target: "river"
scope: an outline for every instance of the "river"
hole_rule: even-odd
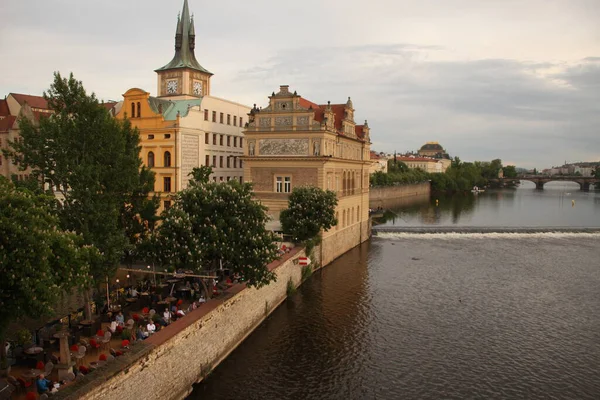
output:
[[[354,249],[311,277],[298,291],[281,306],[203,382],[196,386],[189,399],[462,399],[466,398],[599,399],[600,391],[600,233],[539,232],[535,233],[476,233],[470,228],[600,227],[600,192],[578,192],[576,186],[559,184],[538,192],[525,185],[518,189],[492,191],[474,196],[444,198],[397,209],[384,225],[386,229],[397,228],[399,232],[385,232]],[[450,226],[457,232],[424,234],[407,232],[406,227]]]

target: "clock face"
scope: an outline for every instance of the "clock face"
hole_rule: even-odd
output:
[[[201,96],[202,96],[202,82],[198,81],[194,81],[193,86],[193,91],[194,95]]]
[[[177,91],[178,81],[176,80],[171,80],[167,81],[167,93],[172,94],[176,93]]]

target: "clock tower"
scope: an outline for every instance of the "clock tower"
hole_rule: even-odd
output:
[[[157,92],[159,97],[178,99],[198,98],[203,96],[210,95],[210,79],[213,74],[201,66],[196,59],[194,54],[195,46],[195,32],[193,16],[190,17],[188,5],[188,0],[184,0],[183,10],[178,20],[175,38],[175,54],[171,62],[155,71],[158,75],[158,85]]]

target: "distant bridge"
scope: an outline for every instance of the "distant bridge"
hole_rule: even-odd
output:
[[[594,185],[597,187],[600,182],[600,178],[576,176],[568,176],[558,175],[554,176],[532,175],[525,175],[523,176],[519,176],[515,178],[501,178],[489,179],[490,182],[505,183],[507,182],[528,181],[535,183],[537,189],[542,190],[545,183],[553,181],[569,181],[578,183],[580,186],[580,190],[589,191],[590,185]]]

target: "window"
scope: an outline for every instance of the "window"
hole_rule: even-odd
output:
[[[240,183],[243,183],[243,176],[240,176],[239,179],[240,179]]]
[[[137,102],[137,117],[140,118],[141,116],[141,106],[140,102]]]
[[[290,193],[291,191],[291,177],[285,177],[284,180],[284,190],[286,193]]]
[[[205,144],[209,144],[210,139],[210,135],[209,133],[205,133]]]
[[[223,156],[220,156],[219,159],[219,167],[222,168],[223,168]]]
[[[224,137],[225,136],[221,135],[220,136],[219,142],[220,146],[223,146],[224,140],[223,141]]]
[[[210,164],[210,157],[211,156],[207,155],[205,157],[205,166],[209,166]]]
[[[233,119],[233,125],[236,126],[237,124],[237,116],[234,116]]]
[[[237,147],[237,137],[234,137],[233,146],[233,147]]]
[[[223,124],[224,122],[224,113],[220,113],[220,123]]]
[[[131,118],[135,118],[135,104],[133,101],[131,104]]]
[[[154,139],[154,135],[153,134],[149,134],[148,136],[148,140],[150,140]]]
[[[2,157],[0,154],[0,167],[2,164]]]
[[[171,134],[165,134],[164,137],[166,139],[170,139],[171,138]]]
[[[217,178],[215,177],[213,177],[213,182],[216,182],[217,180]]]
[[[243,138],[240,138],[240,147],[243,148]]]
[[[170,192],[171,190],[171,177],[165,177],[163,178],[164,188],[164,192]]]
[[[213,111],[212,114],[212,122],[216,122],[216,111]]]
[[[234,156],[233,159],[233,168],[237,168],[237,157]]]
[[[230,176],[227,176],[226,179],[227,182],[231,181],[230,180]]]
[[[204,110],[204,120],[207,121],[208,121],[209,117],[209,110]]]
[[[150,167],[154,167],[155,165],[155,157],[153,152],[151,150],[148,154],[147,159],[147,166]]]
[[[231,136],[228,135],[227,138],[227,145],[228,147],[231,146]]]
[[[242,127],[243,125],[243,119],[244,118],[240,117],[239,122],[239,126]]]
[[[242,168],[243,166],[243,161],[241,160],[239,160],[239,167]]]
[[[164,200],[164,209],[167,210],[171,207],[171,202],[170,200],[166,200],[165,202]]]
[[[275,188],[277,193],[290,193],[291,191],[291,177],[288,176],[284,177],[280,176],[276,177],[276,188]]]
[[[224,181],[224,179],[222,175],[220,178],[219,176],[219,181],[222,182]]]
[[[213,168],[216,168],[217,165],[216,164],[217,157],[215,156],[213,156],[212,165]]]
[[[217,135],[215,134],[213,134],[213,145],[216,145],[217,143]]]
[[[226,164],[227,168],[230,168],[230,157],[227,157],[227,161]]]
[[[171,165],[171,153],[167,151],[164,154],[164,166],[166,167],[170,167]]]
[[[229,114],[227,114],[227,125],[231,125],[231,115]]]

